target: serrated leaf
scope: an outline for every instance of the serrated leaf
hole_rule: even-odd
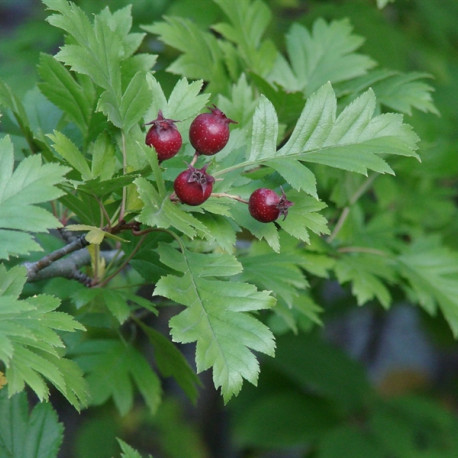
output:
[[[387,309],[391,303],[391,295],[385,283],[389,283],[393,281],[394,277],[393,267],[388,259],[380,256],[361,253],[354,253],[343,256],[336,261],[334,268],[338,281],[342,284],[351,281],[352,292],[357,298],[358,305],[363,305],[372,299],[376,299]]]
[[[45,54],[41,54],[38,69],[39,74],[42,80],[38,85],[41,91],[50,101],[63,110],[66,114],[79,128],[84,133],[88,127],[93,103],[91,94],[84,90],[82,86],[75,80],[67,69],[52,56]]]
[[[288,142],[278,151],[278,155],[285,156],[293,156],[301,161],[318,163],[359,173],[366,174],[368,169],[383,173],[394,173],[389,166],[378,154],[388,154],[418,157],[416,153],[418,138],[413,132],[410,126],[403,123],[402,116],[390,113],[374,116],[375,104],[375,97],[371,89],[364,93],[344,109],[340,115],[336,117],[336,97],[330,84],[326,84],[308,99],[305,107]]]
[[[9,456],[17,458],[48,458],[57,457],[58,452],[63,439],[63,426],[58,420],[57,414],[49,403],[38,403],[29,414],[28,407],[27,397],[25,393],[18,394],[8,399],[6,394],[6,390],[0,390],[0,444],[1,456]]]
[[[120,439],[118,437],[117,440],[120,445],[122,453],[121,454],[121,458],[142,458],[142,457],[139,452],[129,445]]]
[[[133,182],[137,187],[140,199],[144,202],[144,207],[137,218],[140,222],[152,227],[156,227],[166,229],[173,227],[182,232],[191,238],[202,234],[211,238],[211,234],[205,226],[197,219],[180,208],[180,204],[175,204],[170,201],[169,196],[161,196],[149,181],[143,178],[138,178]]]
[[[127,133],[141,119],[151,103],[152,97],[146,78],[145,72],[139,71],[134,76],[120,98],[116,92],[111,89],[104,92],[101,96],[98,103],[97,109],[103,112],[114,125]]]
[[[286,37],[286,44],[290,65],[283,58],[279,58],[269,78],[272,81],[276,82],[289,90],[303,90],[308,96],[328,81],[334,83],[351,79],[364,74],[376,64],[368,57],[354,52],[363,44],[363,39],[352,33],[352,27],[347,19],[334,21],[329,24],[320,18],[314,22],[311,33],[302,25],[296,23],[292,25]]]
[[[437,237],[419,238],[399,256],[400,270],[401,275],[407,280],[411,290],[412,299],[417,302],[430,313],[434,314],[439,307],[456,337],[458,336],[458,254],[444,246]]]
[[[274,155],[276,150],[278,130],[278,119],[274,108],[270,101],[265,96],[261,95],[254,114],[251,141],[251,147],[248,158],[249,161],[253,161]]]
[[[66,313],[54,311],[61,304],[57,298],[46,295],[37,295],[25,300],[17,299],[26,280],[26,268],[18,266],[8,271],[0,264],[0,340],[3,344],[0,353],[0,359],[6,367],[6,374],[8,381],[8,391],[10,395],[23,390],[26,383],[34,390],[40,400],[47,399],[49,391],[44,380],[48,380],[78,409],[85,405],[87,400],[84,381],[81,374],[72,361],[66,360],[62,355],[62,350],[65,346],[57,331],[74,332],[85,328]]]
[[[53,143],[52,146],[57,153],[70,165],[81,174],[84,181],[92,177],[88,163],[82,153],[70,139],[62,133],[55,130],[53,134],[48,134],[48,136]]]
[[[327,226],[327,221],[325,217],[318,212],[327,206],[324,203],[308,196],[306,196],[299,192],[290,190],[286,196],[293,204],[288,210],[288,216],[284,219],[280,218],[277,222],[281,228],[294,237],[307,243],[310,241],[309,230],[318,235],[328,234],[329,230]]]
[[[260,74],[265,74],[271,67],[275,61],[276,50],[272,43],[268,41],[261,41],[263,35],[271,19],[271,10],[261,1],[239,0],[236,8],[234,8],[233,2],[229,0],[214,0],[224,12],[230,23],[220,23],[212,26],[213,29],[235,44],[238,52],[242,58],[246,67]]]
[[[256,384],[259,371],[259,364],[250,349],[272,355],[275,347],[273,336],[268,328],[252,316],[244,312],[260,310],[272,307],[275,301],[267,292],[258,292],[254,286],[244,283],[211,278],[212,273],[207,267],[207,255],[188,251],[183,246],[181,252],[182,260],[177,264],[177,251],[168,245],[160,244],[159,249],[161,262],[181,272],[182,276],[170,275],[161,278],[155,287],[155,294],[167,297],[186,306],[185,310],[170,320],[171,333],[174,341],[185,343],[197,342],[196,361],[198,373],[213,367],[213,378],[215,387],[221,388],[225,402],[240,391],[244,379]],[[235,261],[231,255],[221,254],[218,262],[220,275],[228,268],[229,276]]]
[[[148,408],[154,413],[159,405],[161,394],[161,388],[159,379],[142,354],[131,345],[114,339],[93,339],[82,343],[72,350],[76,360],[80,366],[86,373],[91,395],[91,401],[93,405],[99,405],[105,403],[111,396],[121,415],[125,415],[133,406],[134,384],[141,394]]]
[[[339,95],[351,95],[351,97],[356,97],[364,91],[370,88],[374,91],[377,99],[377,103],[396,111],[411,115],[413,109],[439,114],[433,102],[431,94],[434,88],[422,80],[432,77],[427,73],[411,72],[405,73],[384,69],[371,71],[367,74],[344,83],[338,85],[338,91]]]
[[[0,229],[5,236],[2,241],[8,241],[12,244],[2,244],[2,257],[7,259],[10,254],[27,254],[33,247],[38,248],[29,232],[44,232],[51,228],[56,228],[61,226],[60,222],[50,213],[37,205],[57,198],[64,193],[55,186],[65,180],[64,176],[70,169],[56,164],[42,164],[40,155],[30,156],[21,161],[15,170],[13,170],[14,158],[13,146],[8,136],[0,140]],[[17,230],[22,236],[16,235]]]
[[[221,51],[216,38],[213,34],[202,30],[199,26],[192,21],[186,18],[172,17],[164,17],[165,21],[142,27],[146,31],[159,36],[160,40],[164,42],[168,45],[180,50],[183,54],[166,69],[173,73],[181,75],[191,79],[203,79],[210,82],[219,80],[218,76],[223,74],[224,69],[222,59]]]

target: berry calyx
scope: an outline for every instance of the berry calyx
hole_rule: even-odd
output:
[[[213,184],[215,180],[213,176],[209,175],[206,171],[207,165],[198,170],[192,166],[188,166],[188,168],[177,176],[174,182],[174,187],[175,193],[181,202],[193,206],[200,205],[210,197],[213,188]]]
[[[151,126],[147,133],[145,140],[146,145],[154,147],[158,157],[159,161],[167,160],[175,156],[178,152],[182,145],[182,138],[180,133],[176,127],[174,120],[164,118],[162,111],[159,111],[157,119],[154,120],[146,124]]]
[[[213,155],[220,151],[227,143],[230,135],[229,126],[230,123],[237,123],[231,119],[227,118],[225,114],[214,105],[212,107],[208,107],[211,113],[203,113],[198,115],[191,124],[189,134],[190,142],[199,154],[208,155]]]
[[[288,208],[294,204],[287,200],[286,196],[283,190],[281,195],[279,195],[274,191],[267,188],[259,188],[252,193],[249,199],[248,204],[249,211],[252,217],[257,220],[264,223],[275,221],[282,215],[284,220],[288,213]]]

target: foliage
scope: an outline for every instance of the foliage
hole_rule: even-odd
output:
[[[314,8],[323,13],[285,24],[280,34],[273,31],[275,8],[260,0],[214,0],[199,23],[186,15],[186,1],[174,1],[169,14],[139,25],[134,6],[124,4],[88,15],[89,7],[64,0],[43,0],[50,29],[61,38],[57,53],[40,52],[34,87],[23,96],[0,79],[1,138],[0,143],[0,408],[5,428],[0,428],[0,445],[16,456],[41,456],[44,445],[56,456],[63,430],[47,400],[55,387],[74,408],[108,409],[112,402],[120,417],[132,419],[143,405],[158,429],[173,435],[160,421],[179,421],[179,412],[167,411],[170,376],[193,403],[197,401],[203,373],[210,369],[214,387],[233,411],[235,441],[239,447],[317,447],[317,456],[332,457],[347,448],[352,456],[456,452],[456,441],[448,442],[457,419],[432,402],[413,395],[386,401],[377,394],[361,367],[317,336],[341,304],[335,296],[328,311],[325,297],[334,284],[348,293],[345,307],[380,305],[387,310],[400,301],[409,301],[430,316],[441,315],[455,338],[458,334],[458,245],[456,241],[456,180],[452,140],[435,141],[439,111],[432,97],[434,66],[406,70],[379,66],[348,18],[333,17],[323,4]],[[213,102],[233,120],[229,144],[213,157],[196,157],[187,134],[191,120]],[[173,199],[173,181],[186,163],[197,160],[216,178],[212,196],[199,207],[184,206]],[[178,155],[160,164],[153,149],[144,144],[145,125],[161,111],[176,122],[185,144]],[[251,218],[244,202],[256,188],[282,189],[293,204],[286,219],[265,225]],[[376,1],[367,14],[384,14],[375,8],[405,8],[403,2]],[[122,457],[141,456],[128,442],[118,439]],[[40,399],[38,405],[27,415],[26,386]],[[202,453],[191,430],[186,437],[197,457]],[[184,357],[185,343],[195,349],[194,358]],[[356,415],[366,427],[363,433],[351,420]],[[185,443],[167,451],[178,456]],[[164,322],[170,329],[170,338],[164,335]],[[426,446],[414,441],[421,435]],[[393,451],[392,437],[400,447]]]

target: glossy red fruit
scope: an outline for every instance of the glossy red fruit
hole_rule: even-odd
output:
[[[182,203],[194,206],[199,205],[208,199],[211,194],[213,188],[213,184],[215,180],[212,176],[206,173],[207,164],[203,168],[199,169],[189,166],[188,169],[180,173],[176,178],[174,182],[174,187],[175,193]]]
[[[190,142],[199,154],[208,155],[213,155],[220,151],[227,143],[230,135],[229,126],[230,123],[236,123],[236,122],[226,117],[226,115],[213,104],[213,107],[209,107],[210,113],[203,113],[198,115],[191,124],[189,134]]]
[[[182,145],[182,137],[175,124],[176,121],[164,118],[162,113],[160,110],[156,119],[145,125],[151,125],[151,126],[146,135],[145,142],[148,146],[153,146],[158,156],[159,161],[163,161],[171,158],[177,154]]]
[[[252,193],[249,199],[248,206],[251,216],[258,221],[265,223],[271,222],[277,220],[281,215],[285,219],[288,213],[288,209],[293,203],[287,200],[284,191],[280,196],[274,191],[267,188],[259,188]]]

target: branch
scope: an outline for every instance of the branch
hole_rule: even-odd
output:
[[[24,263],[25,267],[27,268],[28,282],[31,282],[54,277],[62,277],[70,279],[74,279],[88,286],[91,284],[91,278],[78,270],[83,266],[90,264],[91,258],[87,249],[80,249],[64,259],[59,259],[55,261],[52,261],[52,265],[48,265],[47,267],[37,270],[33,268],[35,264],[39,263],[41,260],[36,263]],[[111,262],[115,257],[119,255],[119,250],[110,250],[108,251],[101,251],[100,256],[104,258],[107,263]],[[42,259],[47,258],[56,252],[54,252]]]
[[[34,278],[39,272],[47,267],[51,264],[60,259],[68,254],[81,249],[89,245],[84,235],[77,238],[63,247],[52,252],[42,258],[38,261],[31,263],[29,262],[23,263],[27,270],[28,279],[30,282],[30,278]]]

